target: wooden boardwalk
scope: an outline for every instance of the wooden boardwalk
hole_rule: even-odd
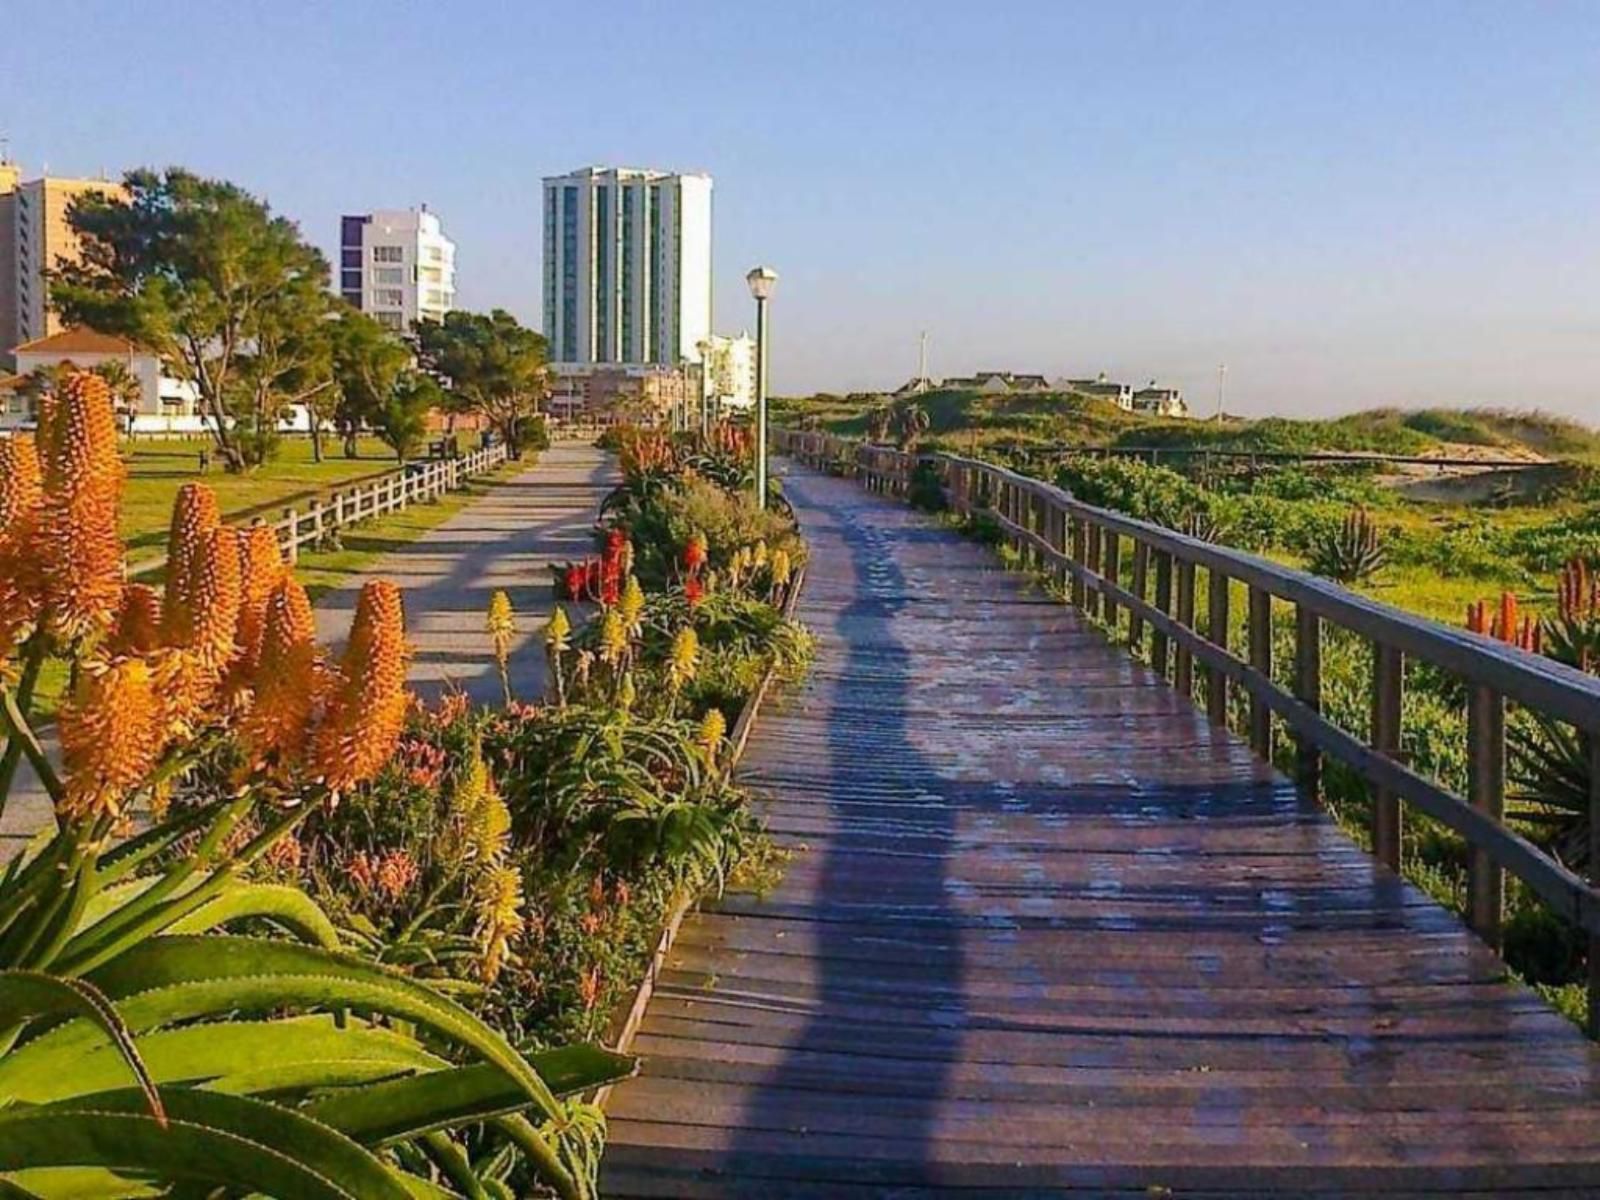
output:
[[[853,484],[794,468],[787,482],[813,546],[801,614],[818,634],[818,661],[806,687],[763,715],[744,767],[776,835],[796,852],[782,883],[767,899],[736,895],[685,923],[635,1044],[644,1073],[613,1092],[605,1195],[819,1197],[1096,1194],[1167,1195],[1600,1195],[1600,1052],[1528,990],[1506,982],[1503,964],[1454,918],[1368,858],[1295,789],[1074,614],[997,569],[992,554]]]

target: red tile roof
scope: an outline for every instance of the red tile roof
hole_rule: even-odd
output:
[[[72,327],[50,336],[35,339],[16,347],[13,353],[36,353],[59,354],[85,353],[132,354],[141,352],[135,344],[119,336],[107,334],[85,327]]]

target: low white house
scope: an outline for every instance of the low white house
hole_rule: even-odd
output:
[[[22,396],[22,383],[36,370],[69,364],[89,370],[113,361],[121,362],[139,385],[137,402],[121,413],[125,428],[137,433],[199,433],[206,429],[196,408],[197,396],[193,386],[163,373],[159,356],[120,337],[77,326],[18,346],[14,352],[16,375],[0,416],[0,428],[22,425],[33,419]]]

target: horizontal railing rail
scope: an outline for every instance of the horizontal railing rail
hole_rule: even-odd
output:
[[[1258,756],[1271,758],[1275,717],[1295,742],[1295,776],[1305,791],[1320,794],[1323,755],[1338,761],[1372,786],[1372,850],[1390,869],[1400,869],[1403,805],[1410,805],[1462,836],[1470,850],[1466,920],[1480,937],[1499,949],[1506,870],[1589,937],[1589,1030],[1600,1036],[1600,889],[1506,823],[1506,706],[1509,701],[1578,729],[1589,749],[1589,861],[1600,871],[1600,680],[1546,658],[1370,600],[1308,573],[1077,500],[1067,490],[990,463],[943,453],[918,455],[811,431],[776,430],[775,448],[811,465],[853,475],[874,492],[905,497],[919,463],[931,470],[952,510],[988,515],[1027,563],[1056,575],[1072,603],[1117,629],[1120,609],[1128,614],[1129,645],[1184,694],[1193,697],[1197,667],[1204,679],[1207,713],[1219,725],[1227,722],[1229,687],[1239,688],[1248,700],[1248,737]],[[1459,796],[1409,768],[1399,752],[1403,669],[1407,659],[1430,663],[1466,686],[1468,796]],[[1370,737],[1365,742],[1322,715],[1321,659],[1324,627],[1341,628],[1371,643],[1373,654]],[[1292,687],[1273,679],[1273,602],[1290,604],[1295,615]],[[1228,644],[1231,582],[1246,588],[1246,657],[1233,654]],[[1203,622],[1196,612],[1197,574],[1205,572],[1207,608]]]
[[[464,486],[472,477],[485,473],[507,460],[507,450],[502,442],[454,458],[419,461],[359,485],[314,498],[302,507],[286,507],[280,519],[271,523],[286,559],[291,563],[297,562],[301,548],[320,544],[337,530],[424,502]],[[139,562],[131,570],[136,577],[147,576],[166,567],[165,554]],[[255,524],[266,523],[257,517]]]
[[[1244,461],[1250,463],[1301,463],[1314,465],[1409,466],[1433,467],[1440,470],[1473,468],[1485,471],[1522,470],[1553,466],[1546,460],[1500,457],[1431,456],[1352,451],[1307,451],[1303,452],[1216,448],[1204,446],[1120,445],[1082,446],[1029,443],[1002,443],[995,448],[1023,458],[1058,459],[1079,456],[1102,458],[1119,457],[1134,458],[1154,464],[1164,460],[1201,460]]]

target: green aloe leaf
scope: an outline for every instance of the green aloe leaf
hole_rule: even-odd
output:
[[[220,895],[171,925],[165,932],[172,934],[204,933],[235,920],[251,917],[268,918],[310,942],[334,951],[340,948],[338,931],[319,906],[303,892],[292,886],[265,884],[239,884],[231,886]]]
[[[412,1193],[382,1162],[348,1138],[292,1110],[255,1100],[184,1089],[167,1089],[161,1094],[171,1121],[165,1129],[142,1111],[144,1099],[136,1089],[91,1094],[65,1103],[0,1112],[0,1171],[53,1166],[93,1166],[147,1174],[163,1180],[217,1183],[256,1191],[280,1200],[411,1200]]]
[[[233,1011],[318,1007],[369,1009],[412,1021],[446,1039],[469,1048],[516,1080],[536,1106],[553,1119],[561,1113],[560,1103],[532,1066],[499,1033],[466,1009],[413,980],[348,955],[308,946],[243,937],[182,935],[154,937],[134,947],[89,975],[92,982],[119,1003],[124,1020],[137,1031],[178,1021]]]
[[[236,1094],[359,1084],[403,1074],[441,1069],[449,1064],[420,1047],[413,1039],[387,1029],[358,1023],[342,1028],[329,1015],[265,1021],[238,1020],[191,1025],[145,1033],[135,1043],[151,1078],[159,1085],[188,1084]],[[37,1105],[124,1084],[127,1073],[114,1046],[107,1044],[86,1048],[77,1040],[49,1036],[0,1059],[0,1096]]]
[[[12,1172],[0,1179],[0,1200],[125,1200],[149,1200],[164,1194],[164,1189],[122,1177],[107,1169],[86,1167],[50,1167]],[[16,1190],[6,1191],[7,1183]]]
[[[0,1031],[39,1017],[60,1017],[77,1018],[101,1032],[115,1050],[119,1064],[132,1074],[138,1084],[149,1111],[158,1122],[164,1122],[161,1100],[125,1024],[110,1001],[94,986],[84,981],[60,978],[37,972],[10,970],[0,972]],[[0,1097],[8,1097],[10,1093],[0,1092]]]
[[[450,1128],[521,1110],[529,1105],[526,1095],[493,1066],[480,1064],[378,1083],[371,1086],[338,1092],[315,1101],[304,1111],[368,1145],[412,1137],[432,1130]],[[636,1061],[592,1045],[577,1045],[534,1055],[531,1063],[558,1095],[588,1090],[632,1075]]]

